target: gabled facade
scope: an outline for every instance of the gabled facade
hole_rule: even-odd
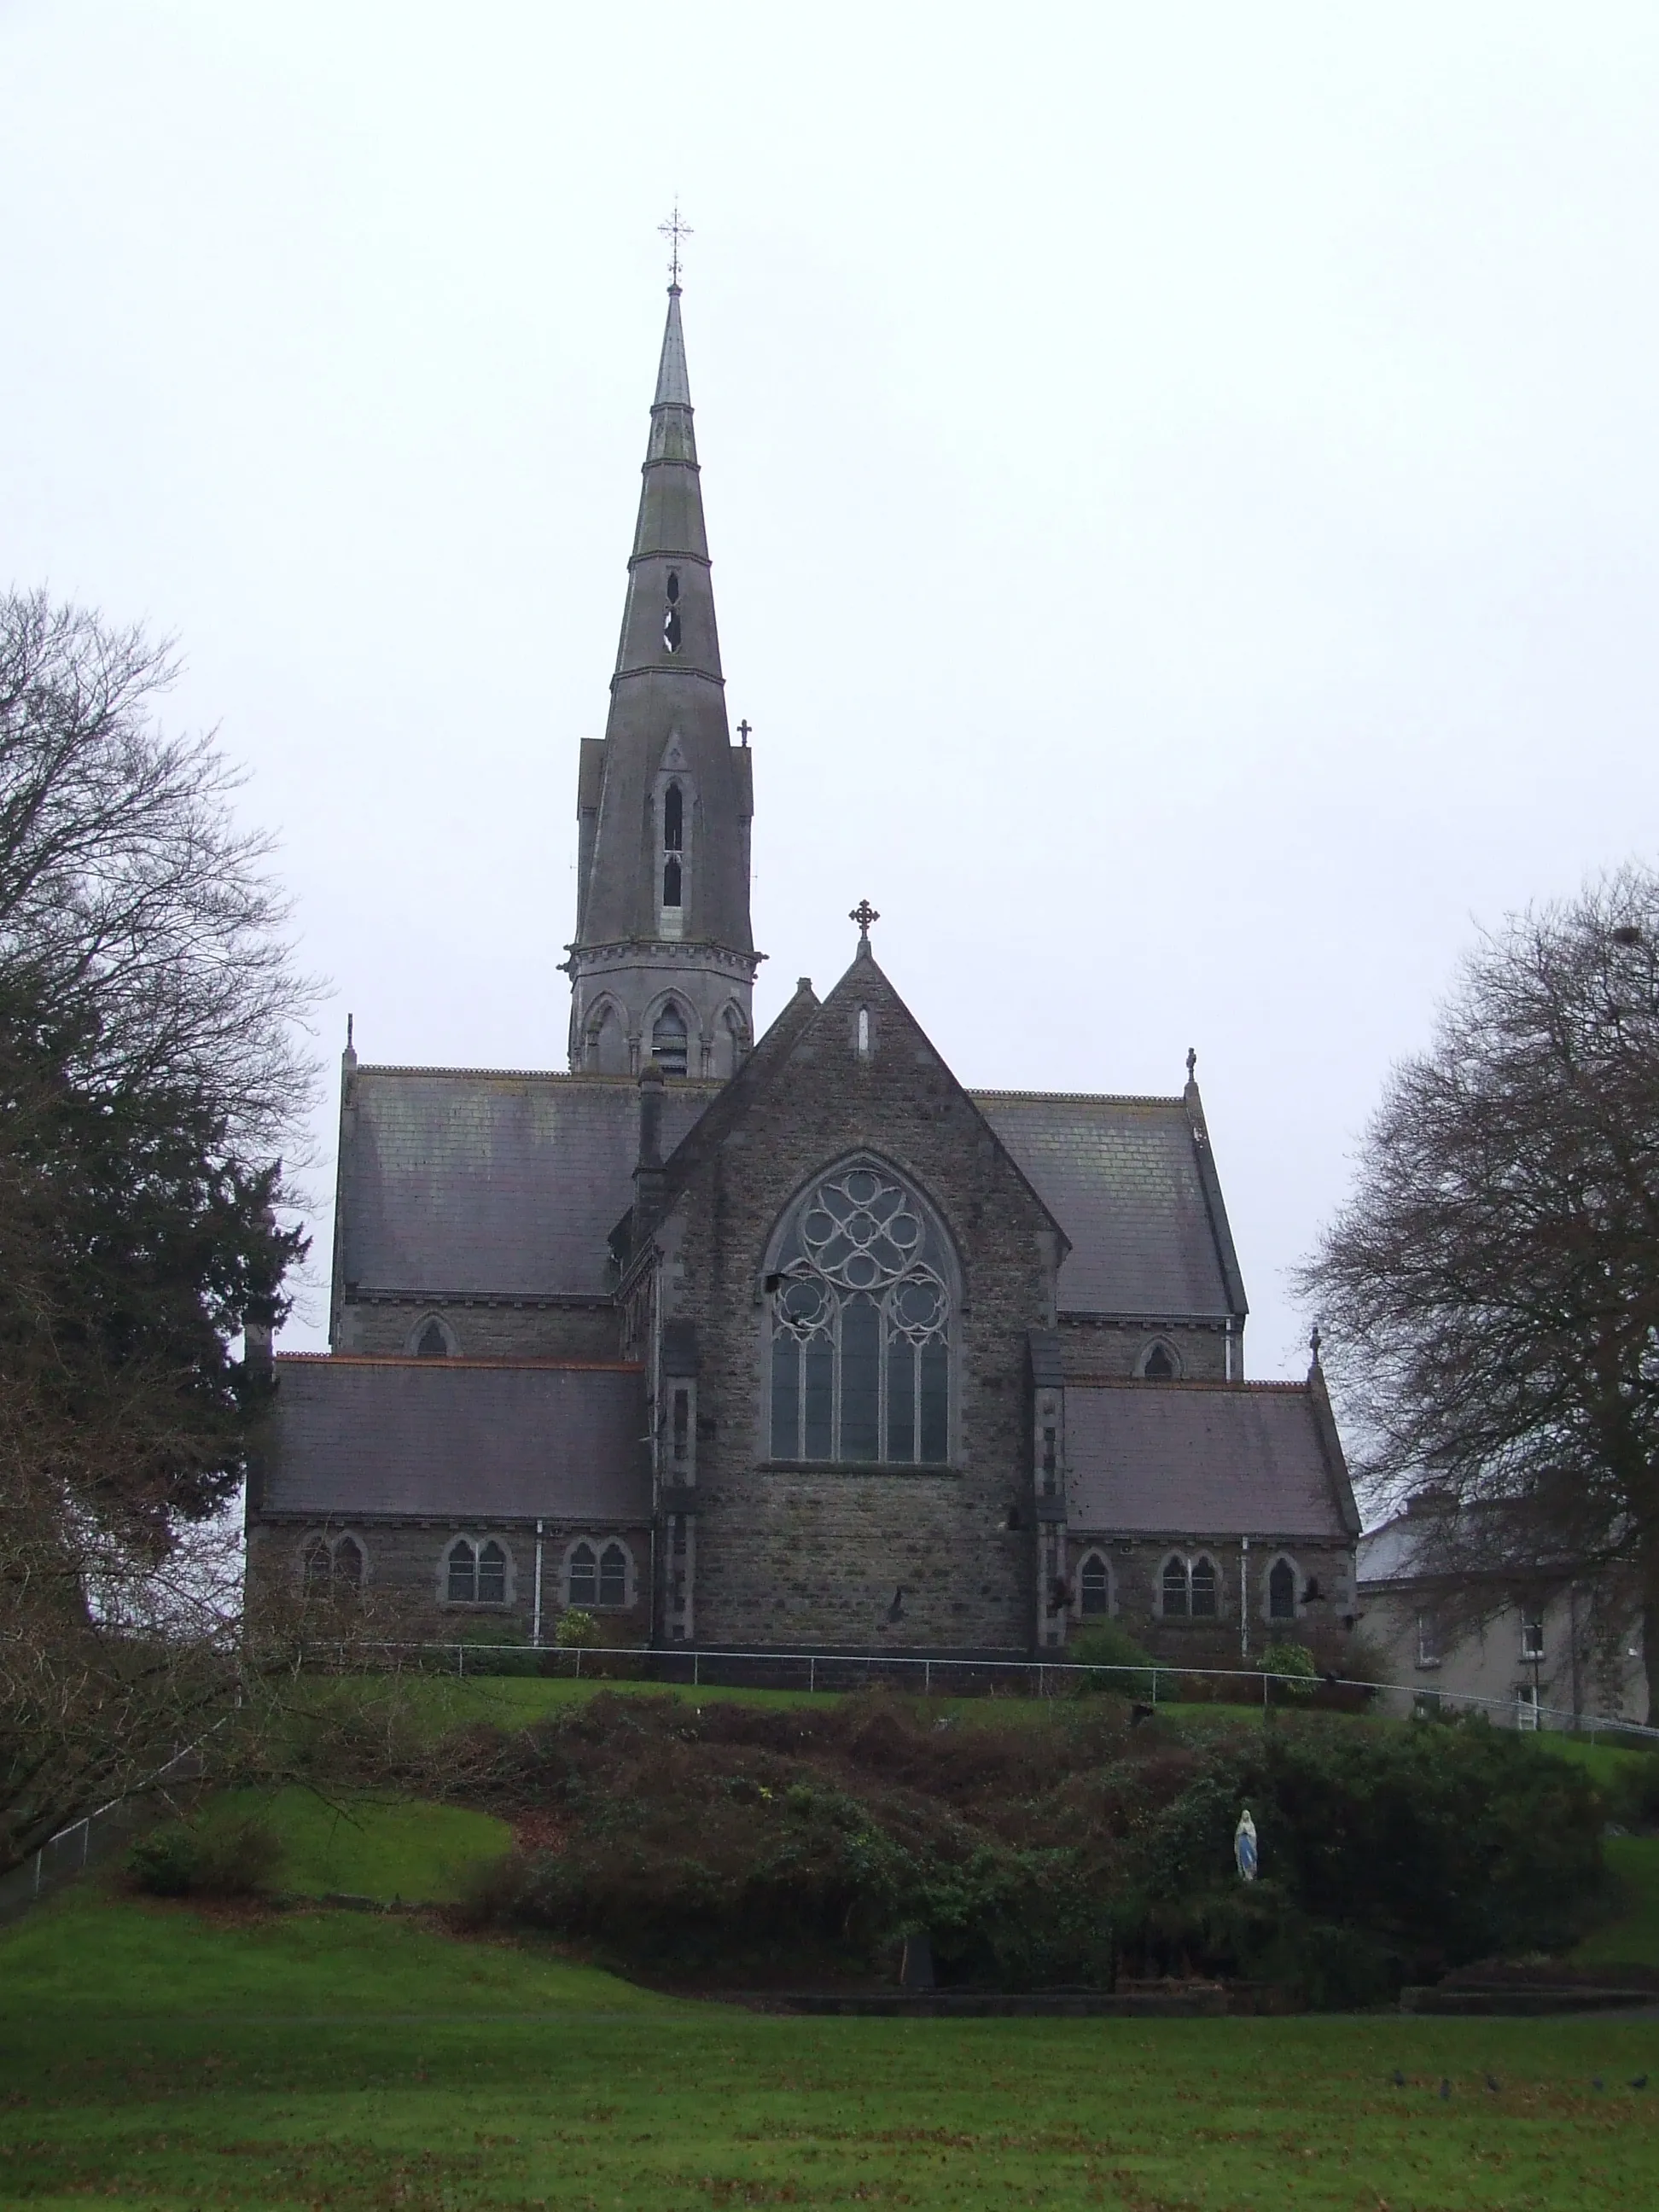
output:
[[[1197,1084],[1158,1099],[965,1089],[872,955],[866,908],[852,964],[822,1001],[805,980],[769,1031],[752,1038],[749,875],[752,754],[728,733],[677,285],[671,291],[606,737],[582,744],[568,1073],[372,1067],[344,1055],[329,1355],[280,1359],[270,1442],[248,1488],[250,1575],[362,1583],[395,1595],[436,1635],[481,1613],[545,1638],[565,1606],[597,1609],[613,1642],[943,1654],[1057,1652],[1094,1618],[1114,1616],[1164,1658],[1231,1665],[1278,1635],[1335,1650],[1352,1621],[1356,1514],[1323,1383],[1258,1386],[1244,1380],[1246,1301]]]

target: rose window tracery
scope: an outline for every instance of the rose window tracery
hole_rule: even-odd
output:
[[[949,1460],[951,1304],[943,1237],[925,1206],[886,1170],[860,1163],[825,1178],[799,1201],[781,1243],[778,1270],[768,1281],[771,1292],[771,1449],[774,1459],[941,1465]]]

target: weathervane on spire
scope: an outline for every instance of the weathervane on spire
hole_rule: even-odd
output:
[[[680,219],[677,196],[670,219],[658,227],[660,234],[671,240],[670,275],[672,286],[678,289],[680,273],[680,247],[682,240],[694,234],[692,228]]]

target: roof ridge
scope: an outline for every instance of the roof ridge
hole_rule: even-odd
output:
[[[1055,1103],[1153,1106],[1184,1109],[1184,1101],[1179,1094],[1115,1094],[1020,1089],[988,1088],[963,1085],[968,1096],[973,1099],[1006,1100],[1025,1099]]]
[[[1201,1392],[1269,1395],[1308,1395],[1310,1388],[1307,1381],[1204,1378],[1165,1381],[1159,1378],[1073,1373],[1066,1377],[1066,1386],[1164,1392],[1172,1396]]]
[[[435,1371],[520,1369],[544,1370],[642,1374],[645,1370],[641,1362],[570,1359],[538,1359],[524,1358],[444,1356],[441,1358],[416,1354],[355,1354],[308,1352],[277,1352],[274,1356],[277,1363],[326,1364],[331,1366],[415,1366]]]
[[[638,1086],[638,1078],[631,1075],[605,1075],[582,1071],[486,1066],[449,1066],[415,1064],[359,1062],[356,1072],[359,1078],[365,1074],[418,1075],[462,1078],[501,1077],[553,1082],[584,1087],[612,1087],[635,1091]],[[672,1089],[717,1092],[725,1087],[726,1078],[685,1077],[674,1079]]]

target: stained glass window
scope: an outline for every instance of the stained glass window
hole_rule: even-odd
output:
[[[826,1178],[800,1200],[784,1236],[777,1273],[771,1278],[771,1445],[776,1459],[865,1463],[943,1465],[950,1457],[951,1303],[943,1237],[924,1206],[884,1168],[860,1163]]]

